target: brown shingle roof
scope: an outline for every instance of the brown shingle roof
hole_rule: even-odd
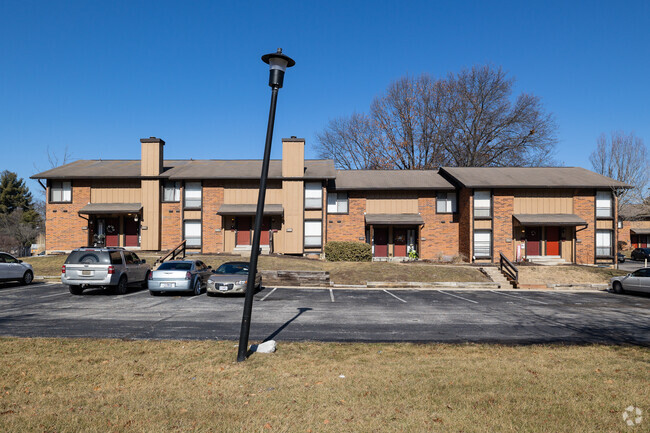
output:
[[[335,184],[336,190],[423,190],[427,189],[438,190],[453,190],[454,186],[433,170],[337,170]]]
[[[470,188],[631,188],[626,184],[580,167],[444,167],[439,170],[443,176],[452,178],[459,182],[462,186]]]
[[[514,214],[513,217],[523,226],[539,225],[550,226],[571,226],[588,225],[580,216],[573,214]]]

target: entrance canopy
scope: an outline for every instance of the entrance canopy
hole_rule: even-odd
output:
[[[650,235],[650,229],[648,228],[631,228],[630,231],[632,234],[641,235]]]
[[[136,214],[141,212],[143,206],[139,203],[89,203],[78,212],[81,214],[93,215],[102,214]]]
[[[251,216],[255,216],[257,205],[255,204],[222,204],[217,213],[217,214],[222,215]],[[283,215],[283,208],[281,204],[264,204],[263,215]]]
[[[516,214],[512,216],[523,226],[574,226],[587,225],[587,223],[580,217],[574,214]]]
[[[422,217],[418,214],[366,214],[365,216],[366,224],[381,225],[419,225],[424,224]]]

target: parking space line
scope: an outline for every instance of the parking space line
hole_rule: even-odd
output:
[[[273,293],[277,290],[277,288],[273,288],[268,294],[261,299],[260,300],[260,301],[264,301],[267,298]]]
[[[480,302],[469,299],[453,294],[441,291],[442,290],[436,290],[439,292],[443,294],[451,296],[457,298],[473,303],[477,304]]]
[[[128,294],[122,295],[115,298],[116,300],[135,295],[140,294],[147,291],[140,290],[140,291],[133,292]]]
[[[332,304],[334,301],[335,303],[335,301],[332,288],[329,288],[329,291]]]
[[[506,293],[494,291],[495,290],[490,290],[490,292],[491,292],[505,296],[520,299],[527,301],[539,303],[544,305],[548,305],[548,303],[541,301],[533,299],[530,299],[522,296],[506,294]]]
[[[37,298],[41,299],[48,298],[56,296],[65,295],[69,295],[70,293],[66,291],[66,292],[52,294],[44,296],[40,296]]]
[[[402,299],[388,291],[384,289],[383,291],[388,294],[392,296],[400,301],[404,303],[407,303],[407,301],[403,299]]]
[[[201,297],[200,295],[192,295],[194,296],[190,296],[187,300],[188,302],[192,300],[197,299]]]

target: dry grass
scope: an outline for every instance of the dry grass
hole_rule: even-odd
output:
[[[582,283],[589,284],[606,284],[614,276],[624,275],[628,272],[607,268],[603,268],[587,266],[567,265],[560,266],[519,266],[519,281],[523,284],[578,284]]]
[[[81,340],[51,339],[0,339],[3,361],[0,365],[0,431],[159,432],[163,431],[264,432],[396,432],[452,431],[461,432],[602,432],[629,431],[622,419],[623,409],[634,404],[647,412],[650,399],[650,352],[647,348],[596,346],[526,346],[375,344],[280,343],[277,354],[255,355],[244,364],[233,363],[236,351],[233,342]]]

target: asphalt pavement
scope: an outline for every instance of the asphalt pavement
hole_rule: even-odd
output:
[[[255,295],[250,342],[272,339],[281,341],[394,342],[464,342],[518,344],[553,343],[580,344],[592,343],[650,345],[650,296],[593,292],[456,290],[385,290],[265,288]],[[82,296],[72,296],[64,285],[56,283],[41,283],[28,286],[0,283],[0,335],[24,337],[81,337],[137,339],[197,339],[238,340],[244,297],[221,297],[164,295],[153,297],[145,290],[132,289],[128,294],[120,296],[99,290],[86,290]]]

